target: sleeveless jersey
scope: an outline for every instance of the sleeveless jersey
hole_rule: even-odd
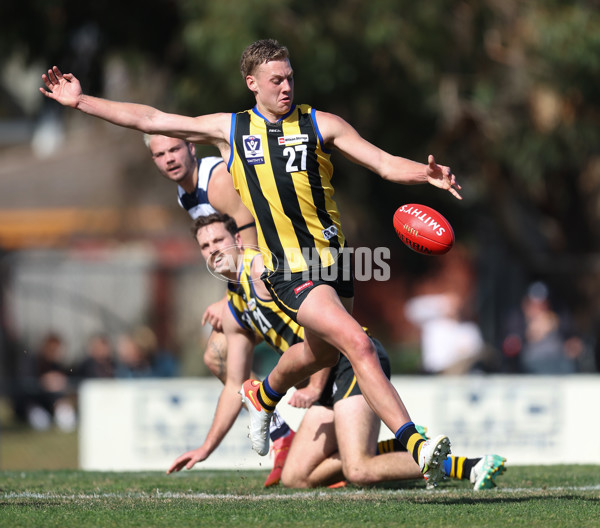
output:
[[[292,320],[270,299],[261,299],[255,292],[251,278],[251,266],[253,258],[259,254],[257,250],[246,249],[241,260],[240,269],[238,276],[238,284],[228,283],[228,304],[230,310],[238,322],[243,328],[263,337],[266,343],[281,355],[291,345],[303,341],[304,337],[304,329]]]
[[[207,216],[219,212],[209,203],[207,191],[209,181],[215,166],[224,161],[219,157],[210,156],[198,159],[198,181],[197,186],[193,193],[186,193],[182,187],[178,186],[178,201],[181,207],[185,209],[194,220],[201,216]]]
[[[294,272],[304,271],[315,266],[328,267],[334,263],[340,250],[345,244],[331,181],[333,170],[329,152],[323,147],[323,140],[317,125],[314,109],[307,105],[294,105],[288,114],[276,123],[270,123],[255,109],[233,114],[231,129],[231,156],[228,162],[228,170],[232,175],[235,187],[244,203],[256,220],[259,244],[268,270],[285,269]]]

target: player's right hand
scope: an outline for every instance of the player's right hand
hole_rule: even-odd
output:
[[[200,448],[193,450],[189,451],[179,456],[173,463],[165,473],[170,474],[173,472],[177,472],[185,468],[188,469],[192,469],[195,464],[202,461],[206,459],[207,457],[202,449]]]
[[[40,92],[47,97],[56,101],[65,106],[76,108],[79,102],[82,92],[81,86],[78,79],[71,73],[62,74],[57,66],[53,66],[47,73],[42,75],[42,79],[47,89],[40,87]]]

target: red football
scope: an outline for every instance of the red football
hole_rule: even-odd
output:
[[[397,209],[393,218],[394,227],[401,241],[410,248],[416,252],[428,255],[441,255],[446,253],[452,248],[455,239],[453,230],[450,224],[443,215],[431,208],[420,204],[405,204]]]

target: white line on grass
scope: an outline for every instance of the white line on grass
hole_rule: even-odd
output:
[[[230,500],[252,500],[261,501],[266,498],[283,500],[312,497],[326,499],[339,496],[356,497],[369,493],[403,495],[414,495],[420,493],[430,493],[432,497],[436,494],[456,492],[458,490],[444,490],[438,489],[431,492],[416,490],[343,490],[332,492],[328,492],[311,490],[294,492],[289,494],[264,494],[252,495],[217,493],[219,494],[187,492],[162,492],[158,489],[153,493],[134,492],[128,493],[87,493],[65,494],[50,492],[41,493],[37,492],[8,492],[0,493],[0,498],[7,499],[58,499],[65,500],[126,498],[143,499],[182,499],[205,500],[209,499]],[[477,492],[476,496],[484,496],[490,493],[530,493],[556,491],[600,491],[600,484],[590,486],[573,486],[563,487],[497,488],[492,491]]]

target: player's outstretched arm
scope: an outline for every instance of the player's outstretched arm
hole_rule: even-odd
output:
[[[334,147],[350,160],[367,168],[385,179],[396,183],[409,184],[418,184],[429,183],[437,187],[448,191],[458,199],[463,199],[458,192],[461,188],[450,168],[436,163],[434,157],[430,154],[427,165],[398,156],[391,155],[363,138],[353,127],[339,116],[323,112],[316,112],[317,121],[325,142],[330,147]]]
[[[234,187],[231,175],[227,170],[226,163],[221,163],[214,168],[209,181],[207,190],[209,202],[217,210],[234,218],[238,227],[247,226],[255,221],[250,212],[243,204],[239,195]],[[245,247],[256,247],[258,244],[256,227],[253,226],[240,231],[242,242]]]
[[[103,119],[113,124],[151,134],[160,134],[180,138],[194,143],[213,144],[220,148],[222,154],[228,155],[228,140],[231,114],[213,114],[196,117],[191,117],[166,113],[147,105],[133,103],[113,101],[84,94],[77,78],[71,73],[63,73],[56,65],[41,76],[45,86],[40,88],[41,94],[63,105],[77,109],[89,115]]]
[[[254,339],[251,333],[240,328],[229,310],[227,309],[223,319],[224,331],[227,338],[228,351],[227,356],[227,375],[224,387],[220,396],[212,423],[202,447],[187,452],[179,456],[167,470],[167,474],[184,469],[191,469],[195,464],[204,460],[217,448],[231,428],[239,413],[242,405],[239,390],[243,383],[250,375],[252,363],[254,344]]]

